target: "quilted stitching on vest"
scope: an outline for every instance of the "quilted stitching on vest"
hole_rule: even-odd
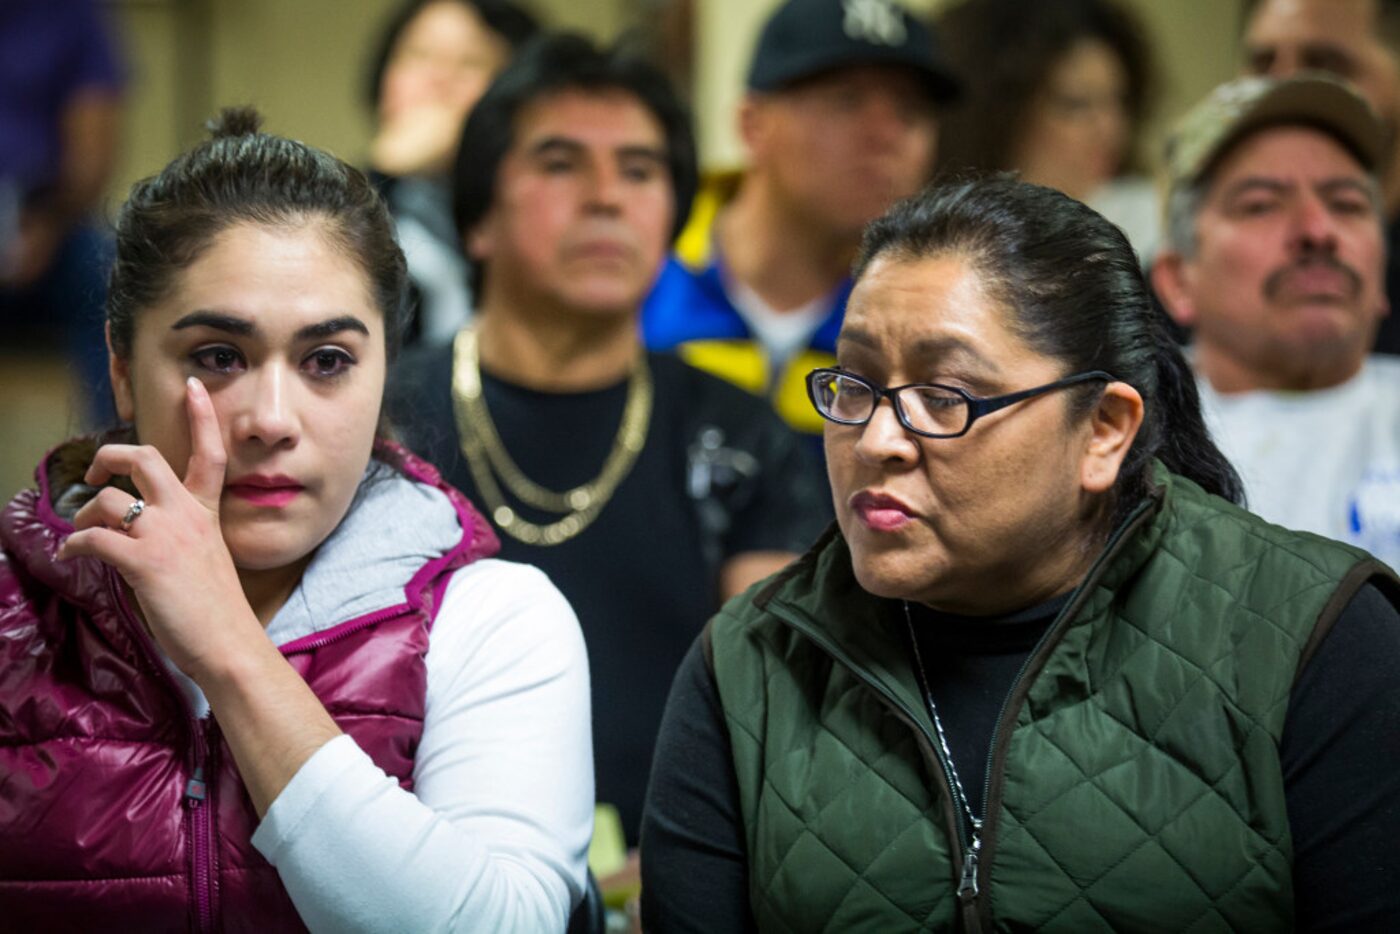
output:
[[[998,929],[1093,930],[1273,930],[1292,925],[1291,848],[1276,749],[1297,662],[1323,607],[1364,553],[1319,538],[1277,529],[1175,477],[1166,480],[1165,505],[1148,526],[1121,544],[1039,670],[1031,671],[990,804],[1000,804],[983,858],[984,894]],[[949,929],[957,912],[950,804],[937,781],[926,719],[896,628],[855,584],[844,545],[837,537],[818,546],[761,609],[750,595],[730,604],[709,630],[717,679],[728,722],[748,834],[752,905],[761,926],[772,930]],[[894,698],[885,700],[833,657],[827,638]],[[817,641],[781,617],[795,615],[817,627]]]
[[[808,646],[790,646],[799,653],[811,656],[795,667],[776,666],[768,672],[770,696],[784,696],[793,691],[821,706],[823,719],[778,717],[764,723],[767,743],[750,733],[748,737],[766,758],[758,795],[760,820],[750,823],[751,885],[757,917],[765,930],[889,930],[892,916],[903,917],[909,927],[946,927],[955,905],[947,840],[938,829],[943,824],[942,804],[932,795],[915,737],[903,723],[889,715],[865,687]],[[803,905],[802,918],[820,919],[820,925],[790,923],[790,905]],[[736,718],[730,718],[731,735],[735,735]]]

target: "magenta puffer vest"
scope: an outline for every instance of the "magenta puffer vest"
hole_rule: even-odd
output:
[[[115,571],[93,559],[54,561],[54,551],[73,526],[53,511],[45,468],[40,466],[39,490],[20,493],[0,515],[0,929],[13,930],[251,931],[304,930],[276,872],[249,843],[258,821],[214,718],[198,720],[129,607]],[[499,544],[482,517],[426,463],[395,449],[403,474],[444,491],[458,512],[464,534],[455,548],[424,565],[404,589],[404,601],[283,646],[281,650],[339,724],[379,766],[408,789],[423,722],[429,630],[451,571],[497,550]]]

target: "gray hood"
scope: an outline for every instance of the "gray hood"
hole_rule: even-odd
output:
[[[464,532],[455,508],[442,491],[410,479],[377,460],[372,460],[352,505],[345,518],[317,550],[295,591],[266,627],[274,644],[282,645],[405,601],[404,587],[425,564],[449,552],[461,542]]]

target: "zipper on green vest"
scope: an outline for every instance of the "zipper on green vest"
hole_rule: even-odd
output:
[[[914,662],[914,671],[929,715],[937,735],[935,753],[944,774],[950,797],[955,801],[967,826],[967,836],[958,835],[963,849],[963,860],[957,895],[967,917],[976,918],[975,903],[979,890],[977,878],[983,821],[973,810],[952,760],[952,753],[926,677],[926,669],[920,653],[917,634],[914,628],[907,601],[902,604]]]
[[[963,934],[981,934],[982,928],[981,918],[978,909],[979,888],[977,878],[979,862],[978,854],[980,850],[981,841],[977,835],[981,823],[979,820],[970,845],[964,855],[963,869],[957,896],[961,909]]]
[[[978,888],[977,876],[978,856],[982,845],[980,835],[982,820],[970,815],[959,815],[950,762],[941,751],[938,743],[912,710],[853,661],[834,640],[830,639],[802,609],[775,600],[769,607],[772,612],[812,640],[891,708],[892,712],[912,730],[918,740],[940,765],[949,806],[954,818],[951,822],[951,829],[963,856],[957,893],[961,900],[965,891],[971,891],[964,908],[976,899]],[[967,930],[980,930],[980,924]],[[971,823],[961,818],[971,816]]]
[[[956,894],[962,911],[964,933],[979,934],[983,927],[979,907],[980,885],[978,877],[984,841],[984,820],[972,813],[969,805],[959,814],[957,786],[950,753],[945,753],[939,742],[901,700],[859,666],[822,628],[806,611],[780,599],[769,604],[769,610],[810,639],[885,702],[899,718],[910,727],[941,767],[945,789],[954,818],[952,828],[961,850],[962,862]],[[1002,704],[994,730],[985,773],[983,802],[985,815],[991,817],[993,765],[1010,735],[1003,727],[1008,709],[1032,663],[1058,635],[1069,618],[1076,615],[1083,601],[1083,592],[1093,585],[1133,530],[1151,515],[1153,503],[1149,500],[1139,505],[1112,536],[1080,586],[1081,594],[1073,597],[1024,662]],[[923,682],[923,667],[915,663],[916,675],[926,703],[931,704],[931,696]],[[985,838],[990,842],[994,834],[994,827],[988,826]]]
[[[951,763],[934,736],[904,702],[860,667],[822,628],[806,611],[780,599],[769,603],[769,610],[810,639],[885,702],[900,720],[913,730],[918,740],[941,766],[944,787],[953,816],[952,829],[961,849],[962,862],[956,895],[961,909],[964,933],[979,934],[982,930],[979,871],[984,851],[984,821],[972,814],[970,808],[960,816]],[[1137,507],[1114,533],[1080,585],[1081,593],[1073,597],[1027,658],[1003,701],[994,730],[985,772],[983,801],[985,814],[991,823],[985,828],[986,850],[990,850],[995,835],[994,814],[992,792],[993,766],[1009,740],[1010,732],[1003,728],[1014,698],[1023,687],[1022,682],[1032,664],[1062,632],[1065,625],[1081,608],[1085,595],[1138,526],[1151,518],[1155,504],[1150,497]],[[922,688],[922,665],[916,665],[919,680]],[[924,689],[925,701],[931,699]]]
[[[1000,786],[994,802],[992,786],[997,773],[994,768],[998,758],[1003,758],[1012,732],[1006,719],[1013,702],[1030,687],[1023,683],[1028,671],[1043,664],[1053,645],[1059,641],[1106,569],[1140,524],[1151,520],[1155,510],[1152,498],[1148,497],[1134,509],[1113,534],[1058,617],[1046,630],[1023,662],[1002,702],[994,727],[984,771],[983,807],[986,818],[994,824],[987,828],[986,838],[991,844],[995,836],[993,804],[1000,808]],[[981,919],[974,909],[979,890],[976,876],[978,860],[981,854],[981,821],[977,821],[977,850],[969,850],[972,866],[970,875],[965,861],[963,879],[958,894],[965,908],[964,917],[966,930],[981,930]]]
[[[979,891],[977,879],[978,865],[978,853],[982,844],[978,834],[981,822],[977,820],[971,842],[964,854],[963,869],[960,884],[957,892],[959,899],[966,903],[976,898]]]

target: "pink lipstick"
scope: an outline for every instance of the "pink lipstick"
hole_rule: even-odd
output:
[[[282,508],[289,504],[304,490],[304,486],[292,478],[281,475],[247,475],[225,483],[225,491],[256,506],[274,508]]]
[[[912,510],[896,498],[883,494],[862,492],[852,498],[851,507],[867,527],[875,531],[884,532],[897,531],[912,521],[914,517]]]

